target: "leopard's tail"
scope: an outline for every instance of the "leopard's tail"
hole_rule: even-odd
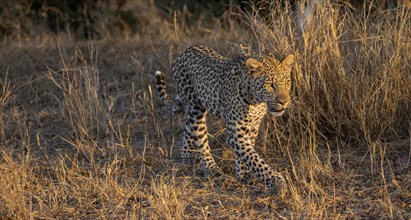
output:
[[[177,95],[175,99],[175,103],[173,103],[169,94],[167,91],[166,86],[165,80],[162,72],[158,70],[155,72],[156,80],[156,85],[158,93],[160,99],[167,109],[171,110],[173,114],[179,113],[183,111],[183,105],[181,100],[179,96]]]
[[[172,106],[172,102],[170,96],[167,91],[164,77],[161,71],[157,71],[155,72],[156,80],[156,86],[160,99],[164,105],[168,108],[169,108]]]

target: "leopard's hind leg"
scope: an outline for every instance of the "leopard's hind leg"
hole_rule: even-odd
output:
[[[198,105],[191,105],[187,111],[187,121],[185,130],[187,134],[191,135],[185,137],[191,137],[194,141],[196,147],[197,147],[200,158],[200,165],[206,175],[210,174],[215,175],[221,172],[214,159],[211,154],[211,150],[209,146],[208,139],[208,135],[206,123],[206,119],[207,111],[203,109]],[[188,148],[183,146],[182,153],[186,154]]]

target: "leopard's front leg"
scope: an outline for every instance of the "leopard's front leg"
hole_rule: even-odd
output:
[[[267,186],[269,191],[271,191],[275,194],[278,194],[278,189],[276,183],[276,179],[280,178],[272,169],[256,152],[252,143],[253,142],[249,134],[251,126],[243,121],[239,121],[228,126],[229,144],[232,146],[237,155],[236,168],[237,173],[236,174],[241,182],[247,182],[246,178],[248,173],[250,172],[256,176],[257,176],[259,180]]]

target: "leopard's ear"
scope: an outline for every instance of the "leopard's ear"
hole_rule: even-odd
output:
[[[289,54],[282,62],[284,64],[288,66],[291,66],[294,62],[294,56],[293,54]]]
[[[246,62],[246,67],[248,71],[252,76],[256,77],[260,75],[264,69],[264,67],[262,63],[253,58],[248,58]]]

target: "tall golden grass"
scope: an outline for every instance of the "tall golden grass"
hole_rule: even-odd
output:
[[[3,38],[0,51],[0,141],[0,217],[7,219],[61,218],[200,219],[232,218],[237,219],[303,218],[316,219],[345,218],[382,218],[407,219],[411,217],[411,142],[411,37],[410,8],[400,3],[394,8],[353,8],[347,3],[324,2],[315,6],[307,17],[297,19],[297,8],[304,9],[305,5],[285,6],[267,1],[250,7],[249,11],[228,11],[220,20],[215,19],[215,29],[205,28],[200,21],[191,27],[185,22],[191,17],[188,10],[163,17],[152,2],[133,5],[145,9],[147,21],[146,30],[136,34],[112,34],[108,28],[101,39],[88,41],[78,40],[70,33],[25,35],[16,41],[16,35]],[[281,197],[265,194],[261,185],[241,185],[234,178],[234,156],[225,142],[223,128],[218,120],[212,118],[207,122],[211,128],[210,139],[214,155],[226,174],[221,177],[210,179],[198,174],[196,160],[192,165],[180,164],[178,150],[183,122],[180,116],[171,117],[160,105],[151,88],[155,70],[160,69],[165,72],[172,92],[170,65],[173,58],[185,47],[194,44],[205,44],[230,57],[240,54],[240,44],[250,46],[253,55],[272,54],[280,59],[288,53],[295,53],[297,62],[293,68],[293,105],[282,118],[267,118],[261,128],[257,150],[278,171],[286,178],[287,186]]]

